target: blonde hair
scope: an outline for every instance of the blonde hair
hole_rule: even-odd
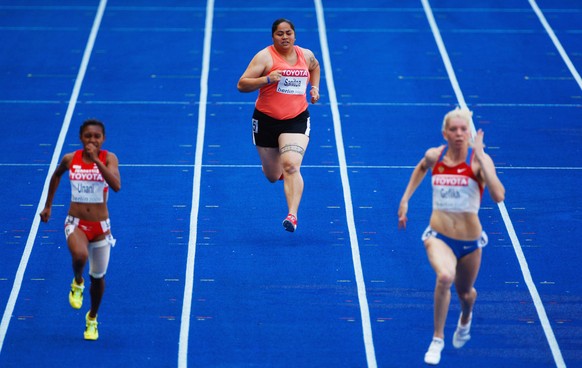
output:
[[[473,112],[466,108],[462,108],[458,107],[453,110],[449,111],[444,117],[442,125],[442,132],[446,132],[445,131],[449,122],[452,118],[460,118],[466,121],[468,126],[470,127],[472,119]]]

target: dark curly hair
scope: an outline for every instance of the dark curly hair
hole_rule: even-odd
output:
[[[89,119],[84,121],[80,128],[79,134],[82,135],[82,134],[86,127],[90,126],[92,125],[101,127],[104,137],[105,135],[105,125],[100,121],[96,119]]]

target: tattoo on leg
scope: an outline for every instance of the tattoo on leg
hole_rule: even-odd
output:
[[[280,154],[281,154],[292,151],[293,152],[299,153],[302,157],[304,155],[305,151],[306,150],[302,147],[296,144],[290,144],[283,146],[280,150]]]

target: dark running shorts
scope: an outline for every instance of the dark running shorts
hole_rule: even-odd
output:
[[[310,116],[308,110],[306,110],[294,118],[282,120],[275,119],[255,109],[252,118],[253,142],[255,146],[278,148],[279,146],[278,139],[280,134],[285,133],[297,133],[309,136],[310,130]]]

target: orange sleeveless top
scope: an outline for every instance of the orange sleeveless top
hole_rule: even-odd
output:
[[[306,98],[306,89],[310,79],[310,75],[307,63],[300,47],[294,45],[294,49],[297,55],[297,63],[291,67],[278,53],[272,45],[268,47],[273,60],[273,65],[269,72],[279,69],[282,73],[282,79],[277,83],[273,83],[260,88],[258,97],[255,106],[261,112],[275,119],[282,120],[293,118],[306,110],[308,106]]]

